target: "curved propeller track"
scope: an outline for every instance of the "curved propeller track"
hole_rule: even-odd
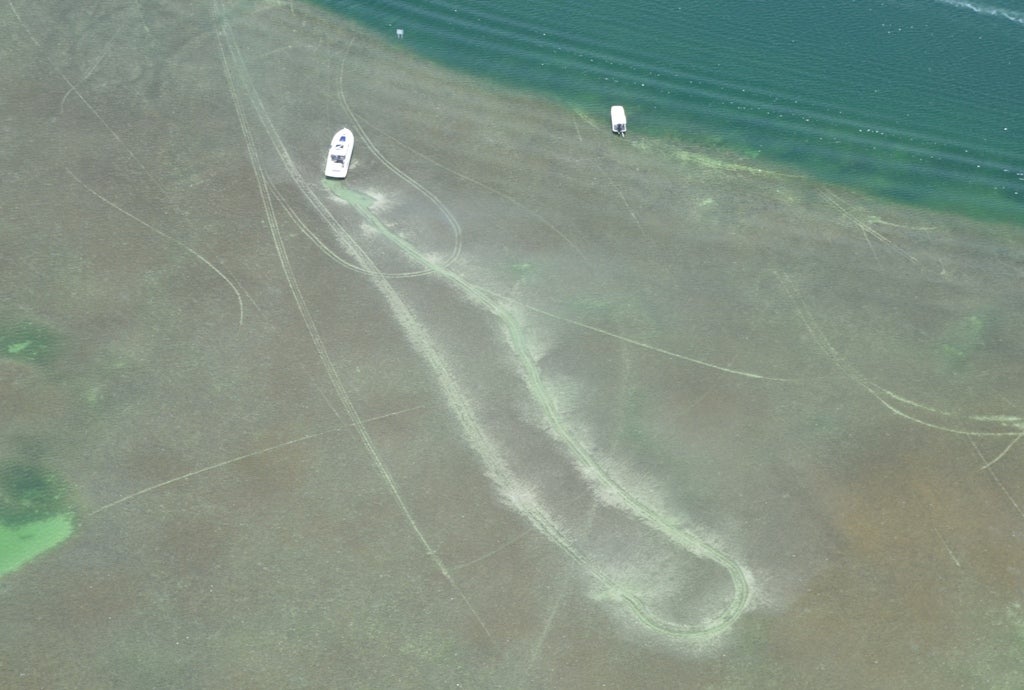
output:
[[[346,187],[334,192],[353,207],[407,258],[421,265],[499,322],[535,404],[579,471],[597,484],[593,488],[617,508],[667,539],[682,551],[716,564],[727,573],[734,592],[728,604],[714,616],[693,624],[678,622],[651,608],[642,596],[625,588],[579,548],[555,515],[532,495],[520,499],[514,507],[539,531],[615,598],[625,604],[636,620],[649,630],[675,637],[696,640],[711,640],[730,628],[748,607],[751,596],[749,576],[735,559],[692,532],[680,528],[632,494],[603,468],[569,429],[544,381],[524,338],[525,331],[513,315],[485,290],[476,286],[448,267],[435,264],[411,243],[390,231],[374,217],[367,197]],[[375,282],[384,293],[395,315],[432,370],[454,414],[492,479],[502,491],[508,493],[525,483],[511,468],[503,453],[486,432],[467,395],[421,323],[382,276]],[[339,80],[339,97],[365,147],[372,152],[378,152],[348,102],[344,89],[344,61]],[[339,238],[348,247],[355,244],[351,237]],[[399,172],[389,161],[381,161],[392,170]]]

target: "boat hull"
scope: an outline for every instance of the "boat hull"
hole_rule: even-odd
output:
[[[352,133],[348,128],[343,128],[335,134],[328,151],[325,168],[325,176],[329,178],[342,179],[347,176],[354,144]]]
[[[611,107],[610,111],[612,130],[615,133],[624,136],[627,130],[627,122],[624,107],[620,105],[616,105]]]

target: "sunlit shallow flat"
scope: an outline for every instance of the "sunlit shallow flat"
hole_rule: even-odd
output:
[[[425,63],[400,46],[301,2],[103,2],[86,6],[14,2],[2,10],[0,97],[10,108],[0,150],[10,174],[0,179],[0,324],[46,324],[34,359],[22,328],[0,342],[0,462],[24,448],[65,486],[76,533],[0,579],[2,680],[13,687],[243,687],[490,688],[831,687],[853,678],[860,686],[1019,687],[1024,469],[1019,229],[888,203],[697,143],[668,142],[643,132],[629,102],[629,135],[617,138],[609,129],[610,99],[593,108],[570,109]],[[345,181],[324,177],[325,147],[343,123],[360,143]],[[54,131],[63,133],[60,159],[51,152]]]

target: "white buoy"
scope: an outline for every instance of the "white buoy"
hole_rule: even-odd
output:
[[[399,39],[405,38],[404,37],[404,29],[400,28],[396,30],[396,34]]]

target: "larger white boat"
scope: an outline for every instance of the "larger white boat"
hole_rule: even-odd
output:
[[[352,132],[347,128],[343,128],[335,134],[328,152],[325,170],[325,177],[342,179],[347,176],[354,143]]]

